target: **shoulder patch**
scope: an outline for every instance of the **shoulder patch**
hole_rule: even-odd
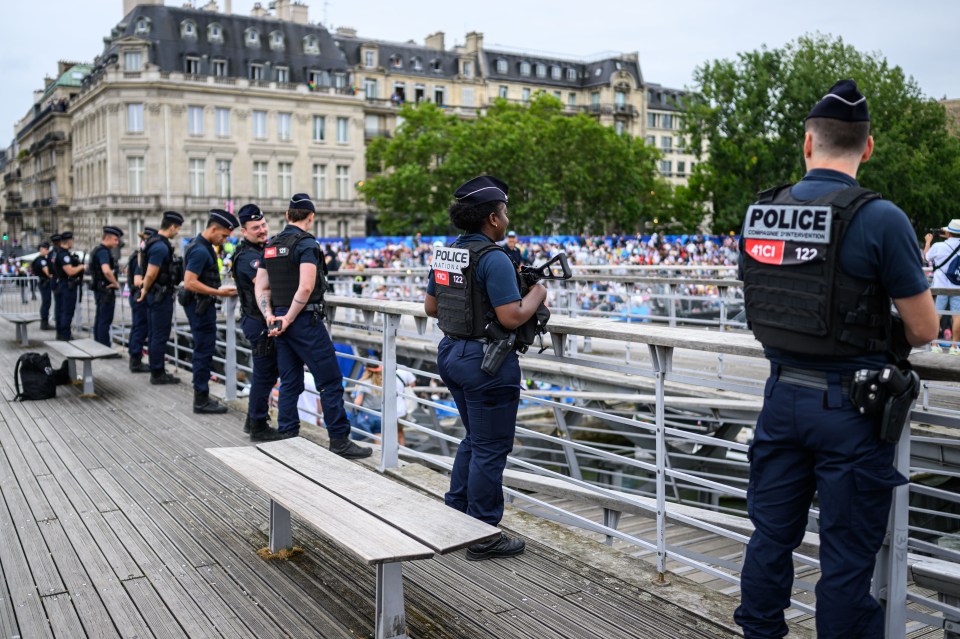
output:
[[[71,261],[71,259],[69,255],[64,255],[63,259],[64,263],[70,263]]]
[[[257,269],[259,266],[260,262],[259,258],[254,258],[256,259],[251,260],[250,265],[252,268]]]

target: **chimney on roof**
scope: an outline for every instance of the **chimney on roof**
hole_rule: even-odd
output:
[[[267,17],[269,14],[267,10],[263,6],[261,2],[255,2],[250,15],[258,18]]]
[[[307,25],[309,24],[308,5],[294,1],[290,7],[290,19],[293,23]]]
[[[282,21],[290,21],[290,0],[275,0],[273,4],[275,18]]]
[[[425,46],[434,49],[441,51],[445,51],[444,38],[444,32],[439,31],[429,35],[425,38]]]
[[[219,12],[219,8],[216,0],[209,0],[209,2],[200,9],[207,12],[217,13]]]
[[[164,4],[164,0],[123,0],[123,13],[124,17],[130,14],[136,6],[151,5],[157,5],[161,6]]]
[[[337,27],[335,32],[337,36],[348,38],[357,38],[357,29],[352,27],[341,26]]]
[[[232,14],[232,0],[224,0],[224,14],[228,15]]]
[[[73,61],[60,60],[58,63],[58,77],[78,64],[81,63]]]
[[[51,76],[45,76],[44,79],[44,91],[50,87],[55,81],[55,79],[50,77]]]
[[[465,49],[466,53],[478,53],[481,51],[483,44],[483,34],[475,31],[473,31],[466,34],[466,40]]]

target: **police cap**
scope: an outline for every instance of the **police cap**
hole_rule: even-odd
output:
[[[302,193],[298,193],[293,196],[290,201],[289,208],[291,210],[297,209],[302,210],[308,210],[315,213],[316,211],[314,204],[309,195]]]
[[[108,234],[117,236],[118,237],[123,237],[124,232],[120,228],[113,226],[103,226],[103,234],[106,235]]]
[[[145,239],[157,233],[157,229],[150,227],[145,227],[140,234],[139,234],[141,238]]]
[[[39,248],[50,248],[51,245],[50,242],[44,241],[39,244]]]
[[[231,231],[235,229],[239,226],[239,222],[233,214],[221,209],[211,209],[209,212],[208,224],[217,224]]]
[[[175,211],[166,211],[163,213],[162,222],[167,223],[169,222],[181,226],[183,225],[184,220],[183,216],[179,213]]]
[[[815,118],[826,118],[852,122],[870,121],[866,99],[859,91],[855,81],[851,79],[838,81],[829,91],[811,110],[806,119]]]
[[[238,212],[238,218],[241,226],[250,221],[255,221],[263,219],[263,214],[259,207],[255,204],[249,203],[240,208]]]
[[[68,231],[69,232],[64,232],[60,234],[61,241],[65,241],[72,240],[73,238],[73,233]]]
[[[58,233],[50,236],[50,241],[54,243],[62,241],[62,235]]]
[[[492,176],[479,176],[464,183],[455,191],[454,196],[458,203],[472,206],[490,202],[507,202],[509,188],[506,183]]]

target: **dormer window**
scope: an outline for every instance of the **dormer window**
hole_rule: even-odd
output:
[[[411,65],[413,70],[420,71],[424,70],[423,69],[422,59],[418,56],[416,56],[411,59]]]
[[[244,37],[245,43],[248,48],[260,48],[260,38],[258,30],[254,28],[247,28],[244,33]]]
[[[576,81],[577,79],[577,74],[576,70],[572,68],[568,68],[566,74],[567,80],[570,81]]]
[[[521,62],[519,67],[521,76],[529,76],[531,72],[531,66],[529,62]]]
[[[185,73],[189,75],[200,75],[200,58],[193,56],[187,56],[185,59]]]
[[[462,73],[465,77],[469,78],[473,77],[473,65],[471,61],[462,61]]]
[[[191,20],[185,20],[181,22],[181,38],[196,39],[197,35],[197,28],[195,22]]]
[[[376,65],[376,52],[372,50],[364,50],[364,66],[367,68],[374,68]]]
[[[397,54],[395,54],[390,57],[390,67],[397,69],[401,69],[403,66],[403,60],[401,56]]]
[[[434,73],[438,73],[442,72],[442,63],[440,59],[432,59],[430,65],[431,63],[431,68]]]
[[[317,36],[311,34],[304,37],[303,40],[303,53],[310,55],[319,55],[320,53],[319,41]]]
[[[546,65],[542,64],[536,64],[536,76],[539,78],[546,78]]]
[[[135,26],[135,35],[145,35],[150,33],[151,22],[149,18],[143,17],[138,19]]]
[[[553,66],[551,69],[551,76],[553,80],[561,80],[561,68],[558,66]]]
[[[285,47],[285,43],[283,33],[279,31],[273,31],[270,35],[270,46],[271,50],[283,50]]]
[[[211,23],[207,28],[207,40],[212,43],[223,44],[223,31],[221,25],[218,23]]]
[[[496,69],[498,73],[505,74],[508,72],[508,64],[506,60],[502,59],[498,59],[496,63]]]

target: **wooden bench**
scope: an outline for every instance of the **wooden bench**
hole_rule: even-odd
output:
[[[76,379],[76,371],[75,362],[78,360],[83,362],[83,397],[95,397],[92,363],[95,359],[117,358],[121,356],[112,348],[90,339],[81,339],[69,341],[45,341],[45,345],[61,356],[67,359],[69,363],[68,368],[71,379]]]
[[[398,639],[406,637],[402,573],[402,562],[432,558],[436,553],[444,554],[499,535],[498,529],[448,507],[436,500],[351,461],[346,460],[302,437],[250,447],[206,449],[214,456],[270,497],[269,548],[273,553],[292,546],[291,513],[329,540],[368,564],[376,566],[375,626],[377,639]]]
[[[16,328],[16,339],[20,342],[21,346],[29,346],[28,333],[28,325],[33,322],[41,320],[35,314],[17,313],[0,313],[0,317],[14,323]]]

